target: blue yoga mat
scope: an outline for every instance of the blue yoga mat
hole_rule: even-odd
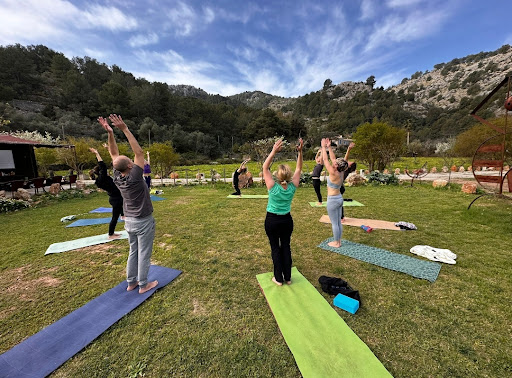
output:
[[[333,241],[333,238],[329,238],[321,243],[318,247],[366,262],[392,270],[408,274],[414,277],[427,280],[434,282],[437,278],[441,268],[441,264],[429,261],[425,261],[408,256],[392,252],[382,249],[353,242],[346,240],[342,240],[342,246],[339,248],[335,248],[328,245],[329,242]]]
[[[93,225],[106,224],[110,223],[111,219],[112,218],[91,218],[89,219],[80,219],[66,226],[67,227],[73,227],[86,226]],[[123,222],[123,220],[119,219],[118,222]]]
[[[138,290],[126,291],[127,283],[123,282],[32,336],[22,342],[0,356],[0,376],[22,378],[45,377],[51,373],[95,339],[120,319],[138,306],[154,293],[155,289],[139,295]],[[180,275],[182,271],[159,266],[151,265],[148,277],[150,281],[157,279],[159,283],[156,289],[164,287]]]
[[[88,213],[112,213],[112,208],[110,207],[99,207],[99,208],[92,210]]]
[[[161,201],[166,199],[164,198],[153,195],[150,195],[151,200],[154,201]]]

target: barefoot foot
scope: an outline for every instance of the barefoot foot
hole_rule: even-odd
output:
[[[282,283],[277,281],[274,276],[273,278],[272,276],[272,280],[276,285],[281,286],[282,286]]]
[[[329,242],[328,245],[332,247],[337,248],[341,247],[341,242],[337,241],[331,241],[333,242]]]
[[[290,280],[285,282],[289,285],[293,284],[292,283],[292,281]]]
[[[108,236],[109,241],[110,240],[118,239],[122,236],[119,234],[114,233],[114,234]]]
[[[317,206],[322,206],[323,205],[322,202],[317,202]]]
[[[158,285],[158,281],[156,280],[154,281],[146,283],[148,284],[143,288],[139,288],[139,294],[142,294],[154,288]]]
[[[138,285],[138,283],[133,283],[135,284],[130,284],[128,285],[126,290],[129,291],[131,291],[135,289]]]

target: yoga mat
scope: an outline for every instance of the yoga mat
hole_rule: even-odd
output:
[[[420,260],[412,257],[392,252],[382,249],[353,242],[346,240],[342,240],[342,246],[339,248],[330,247],[327,243],[332,241],[334,238],[329,238],[317,246],[328,251],[335,252],[362,261],[395,271],[405,273],[417,278],[424,279],[434,282],[437,278],[441,268],[441,264],[429,261]]]
[[[374,229],[383,229],[390,230],[401,231],[400,227],[395,226],[395,222],[383,221],[384,220],[365,219],[351,218],[345,217],[342,225],[345,226],[345,225],[359,227],[362,225],[369,226]],[[331,224],[330,220],[328,215],[324,215],[320,217],[320,222],[324,223]]]
[[[365,205],[355,200],[351,200],[353,201],[343,201],[343,207],[356,207],[365,206]],[[323,202],[321,206],[316,203],[318,202],[309,202],[310,206],[315,207],[326,207],[327,205],[327,201]]]
[[[120,319],[138,306],[156,291],[153,289],[143,294],[139,294],[137,289],[129,292],[126,291],[127,283],[123,282],[118,285],[25,340],[0,356],[0,377],[44,377],[48,375],[81,350]],[[151,281],[156,279],[160,282],[156,289],[164,287],[179,275],[181,271],[160,266],[152,265],[149,271],[148,279]]]
[[[94,225],[105,224],[109,224],[111,220],[111,218],[90,218],[88,219],[80,219],[66,226],[66,228],[71,227],[76,227]],[[118,222],[123,222],[123,220],[119,219]]]
[[[244,199],[263,198],[268,198],[268,195],[258,195],[242,194],[241,196],[233,195],[228,195],[227,198],[240,198]]]
[[[160,201],[165,200],[165,198],[159,197],[155,195],[150,195],[151,200],[154,201]]]
[[[116,239],[109,239],[107,234],[97,235],[58,243],[54,243],[50,245],[45,253],[45,255],[54,253],[58,253],[77,249],[89,246],[101,244],[109,242],[116,240],[127,239],[129,234],[124,230],[116,233],[122,235]]]
[[[292,354],[303,377],[392,377],[389,373],[368,347],[348,326],[338,314],[316,289],[294,266],[291,275],[292,285],[278,286],[271,281],[273,273],[264,273],[256,276],[260,286],[282,334]]]
[[[99,208],[92,210],[88,213],[112,213],[112,208],[110,207],[99,207]]]

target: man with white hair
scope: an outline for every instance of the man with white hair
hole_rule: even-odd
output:
[[[153,211],[149,190],[143,177],[144,157],[144,152],[120,116],[111,113],[109,118],[113,126],[122,131],[125,135],[135,156],[134,161],[124,155],[120,155],[113,131],[107,120],[102,117],[98,118],[99,123],[108,133],[108,149],[112,159],[114,170],[114,183],[119,189],[123,198],[123,207],[125,218],[125,228],[129,236],[130,250],[127,263],[127,291],[133,290],[139,285],[139,293],[142,294],[158,286],[158,281],[148,282],[148,276],[155,232],[155,221],[152,215]]]

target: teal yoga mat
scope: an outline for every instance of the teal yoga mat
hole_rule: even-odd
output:
[[[363,341],[357,336],[310,282],[295,268],[292,268],[291,285],[278,286],[271,281],[273,272],[256,275],[256,277],[275,318],[281,332],[292,354],[303,377],[365,377],[374,378],[391,376],[387,370]]]
[[[342,246],[339,248],[335,248],[328,245],[334,238],[329,238],[321,243],[318,247],[330,251],[385,268],[396,271],[408,274],[414,277],[427,280],[434,282],[437,278],[441,268],[441,264],[429,261],[420,260],[412,257],[392,252],[382,249],[353,242],[346,240],[342,240]]]
[[[124,231],[116,232],[122,236],[117,239],[109,239],[108,234],[97,235],[69,241],[51,244],[45,253],[46,256],[48,254],[64,252],[89,246],[101,244],[116,240],[127,239],[128,237],[128,232]]]
[[[365,205],[355,200],[351,200],[353,201],[343,201],[343,207],[356,207],[365,206]],[[318,205],[317,202],[309,202],[310,206],[315,207],[325,207],[327,206],[327,202],[326,201],[321,204],[323,205]]]
[[[166,198],[155,196],[157,195],[150,195],[151,200],[154,201],[161,201],[166,199]]]
[[[233,195],[228,195],[227,198],[239,198],[246,199],[263,198],[268,198],[268,195],[258,195],[242,194],[241,196]]]

